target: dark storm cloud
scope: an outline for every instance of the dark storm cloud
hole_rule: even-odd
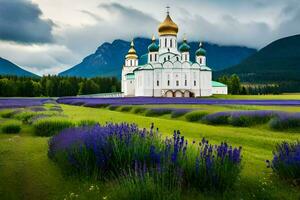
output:
[[[24,0],[0,0],[0,40],[12,41],[20,43],[48,43],[53,41],[53,37],[51,31],[54,24],[51,20],[47,20],[41,19],[42,12],[38,6],[30,1]]]

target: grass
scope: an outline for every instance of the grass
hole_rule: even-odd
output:
[[[272,151],[276,143],[286,140],[293,141],[300,139],[300,134],[280,131],[275,132],[271,130],[265,125],[248,128],[240,128],[228,126],[214,126],[197,123],[187,122],[180,118],[173,119],[165,117],[148,117],[131,113],[118,112],[105,109],[81,107],[77,106],[62,105],[65,114],[74,122],[78,122],[82,120],[90,120],[99,122],[103,124],[107,121],[137,123],[141,128],[148,127],[153,122],[166,137],[172,134],[174,129],[180,129],[182,133],[191,141],[195,139],[200,140],[205,137],[212,143],[218,143],[224,140],[235,146],[243,145],[243,168],[240,180],[237,186],[237,190],[228,193],[221,197],[216,194],[205,194],[195,191],[184,195],[183,199],[256,199],[299,199],[300,195],[300,189],[292,186],[276,177],[271,174],[273,170],[266,168],[265,159],[272,159]],[[26,124],[22,126],[21,134],[15,135],[0,134],[0,199],[71,199],[70,196],[79,195],[80,199],[97,199],[108,196],[117,186],[113,183],[104,186],[99,184],[99,190],[95,191],[90,191],[90,186],[98,184],[90,180],[81,180],[63,177],[59,168],[51,161],[47,158],[47,149],[48,137],[38,137],[33,134],[33,128]],[[199,108],[214,112],[235,109],[221,106],[195,106],[191,105],[189,108]],[[300,111],[300,107],[250,106],[259,109],[271,109],[287,111]],[[187,107],[184,104],[176,107]]]

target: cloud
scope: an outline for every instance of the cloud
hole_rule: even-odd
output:
[[[87,14],[91,16],[96,16],[101,19],[92,24],[85,24],[78,27],[70,26],[66,27],[58,32],[58,36],[57,39],[60,44],[63,44],[77,53],[83,56],[85,56],[93,52],[99,46],[104,42],[111,42],[116,39],[122,39],[131,40],[132,38],[140,36],[151,37],[152,34],[157,32],[157,27],[159,23],[156,19],[136,9],[130,7],[126,7],[122,5],[117,3],[113,3],[109,4],[105,3],[99,5],[97,10],[99,14],[95,15],[97,14],[90,12]]]
[[[29,1],[25,0],[0,0],[0,40],[12,41],[22,43],[48,43],[53,41],[53,36],[51,33],[54,23],[50,20],[41,19],[42,13],[38,6]]]

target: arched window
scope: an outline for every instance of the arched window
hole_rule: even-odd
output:
[[[167,83],[168,86],[170,86],[170,80],[168,80]]]
[[[199,63],[202,64],[202,58],[199,58]]]
[[[194,86],[196,86],[196,80],[194,80]]]
[[[170,46],[172,49],[172,39],[170,39]]]
[[[170,60],[170,54],[168,57],[168,60]]]
[[[176,82],[176,86],[179,86],[179,81],[177,80]]]
[[[130,60],[130,66],[132,66],[132,60]]]
[[[152,62],[152,54],[150,54],[150,62]]]
[[[167,47],[167,38],[165,38],[165,47]]]
[[[157,86],[159,86],[159,81],[157,79]]]
[[[187,61],[188,60],[187,55],[186,53],[185,55],[185,61]]]
[[[176,57],[177,61],[179,61],[179,57]]]
[[[187,80],[185,80],[185,86],[187,86]]]
[[[166,61],[166,56],[164,59],[165,63]]]

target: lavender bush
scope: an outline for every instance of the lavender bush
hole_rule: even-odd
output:
[[[177,108],[173,109],[172,113],[171,114],[171,118],[177,118],[182,116],[194,110],[192,109],[179,108],[175,109]]]
[[[273,152],[273,159],[271,162],[267,160],[268,167],[271,167],[275,173],[279,175],[282,178],[286,179],[293,180],[294,183],[299,184],[300,182],[300,141],[295,142],[287,143],[289,142],[283,142],[279,144],[277,144],[275,149]]]
[[[203,111],[192,111],[194,112],[190,112],[185,115],[186,120],[192,122],[200,121],[201,119],[207,115],[208,115],[208,113]]]
[[[278,115],[269,122],[269,125],[271,129],[284,131],[291,130],[300,130],[300,113],[282,113]]]
[[[151,108],[147,109],[147,110],[145,114],[147,116],[161,116],[166,114],[170,114],[172,112],[172,108]]]
[[[127,177],[131,181],[137,180],[143,183],[149,181],[148,175],[155,185],[163,191],[178,191],[185,187],[194,187],[200,189],[214,189],[222,192],[233,185],[240,172],[241,153],[240,149],[233,148],[224,143],[218,146],[211,146],[205,138],[198,145],[194,144],[188,147],[188,141],[181,135],[179,131],[175,131],[173,137],[162,140],[158,130],[154,130],[153,124],[150,131],[140,130],[135,124],[111,124],[109,123],[104,126],[98,124],[93,127],[83,127],[67,129],[52,137],[49,142],[49,150],[48,154],[50,158],[57,162],[60,167],[64,169],[66,173],[93,176],[102,179],[117,177]]]
[[[231,112],[230,123],[230,124],[234,126],[245,127],[261,124],[263,124],[267,123],[270,119],[276,115],[277,115],[278,112],[273,111],[269,110],[257,110],[253,111],[239,111]]]
[[[231,115],[231,113],[227,112],[219,112],[215,113],[209,114],[204,117],[203,118],[202,120],[204,123],[216,125],[222,125],[229,124],[229,118]]]

